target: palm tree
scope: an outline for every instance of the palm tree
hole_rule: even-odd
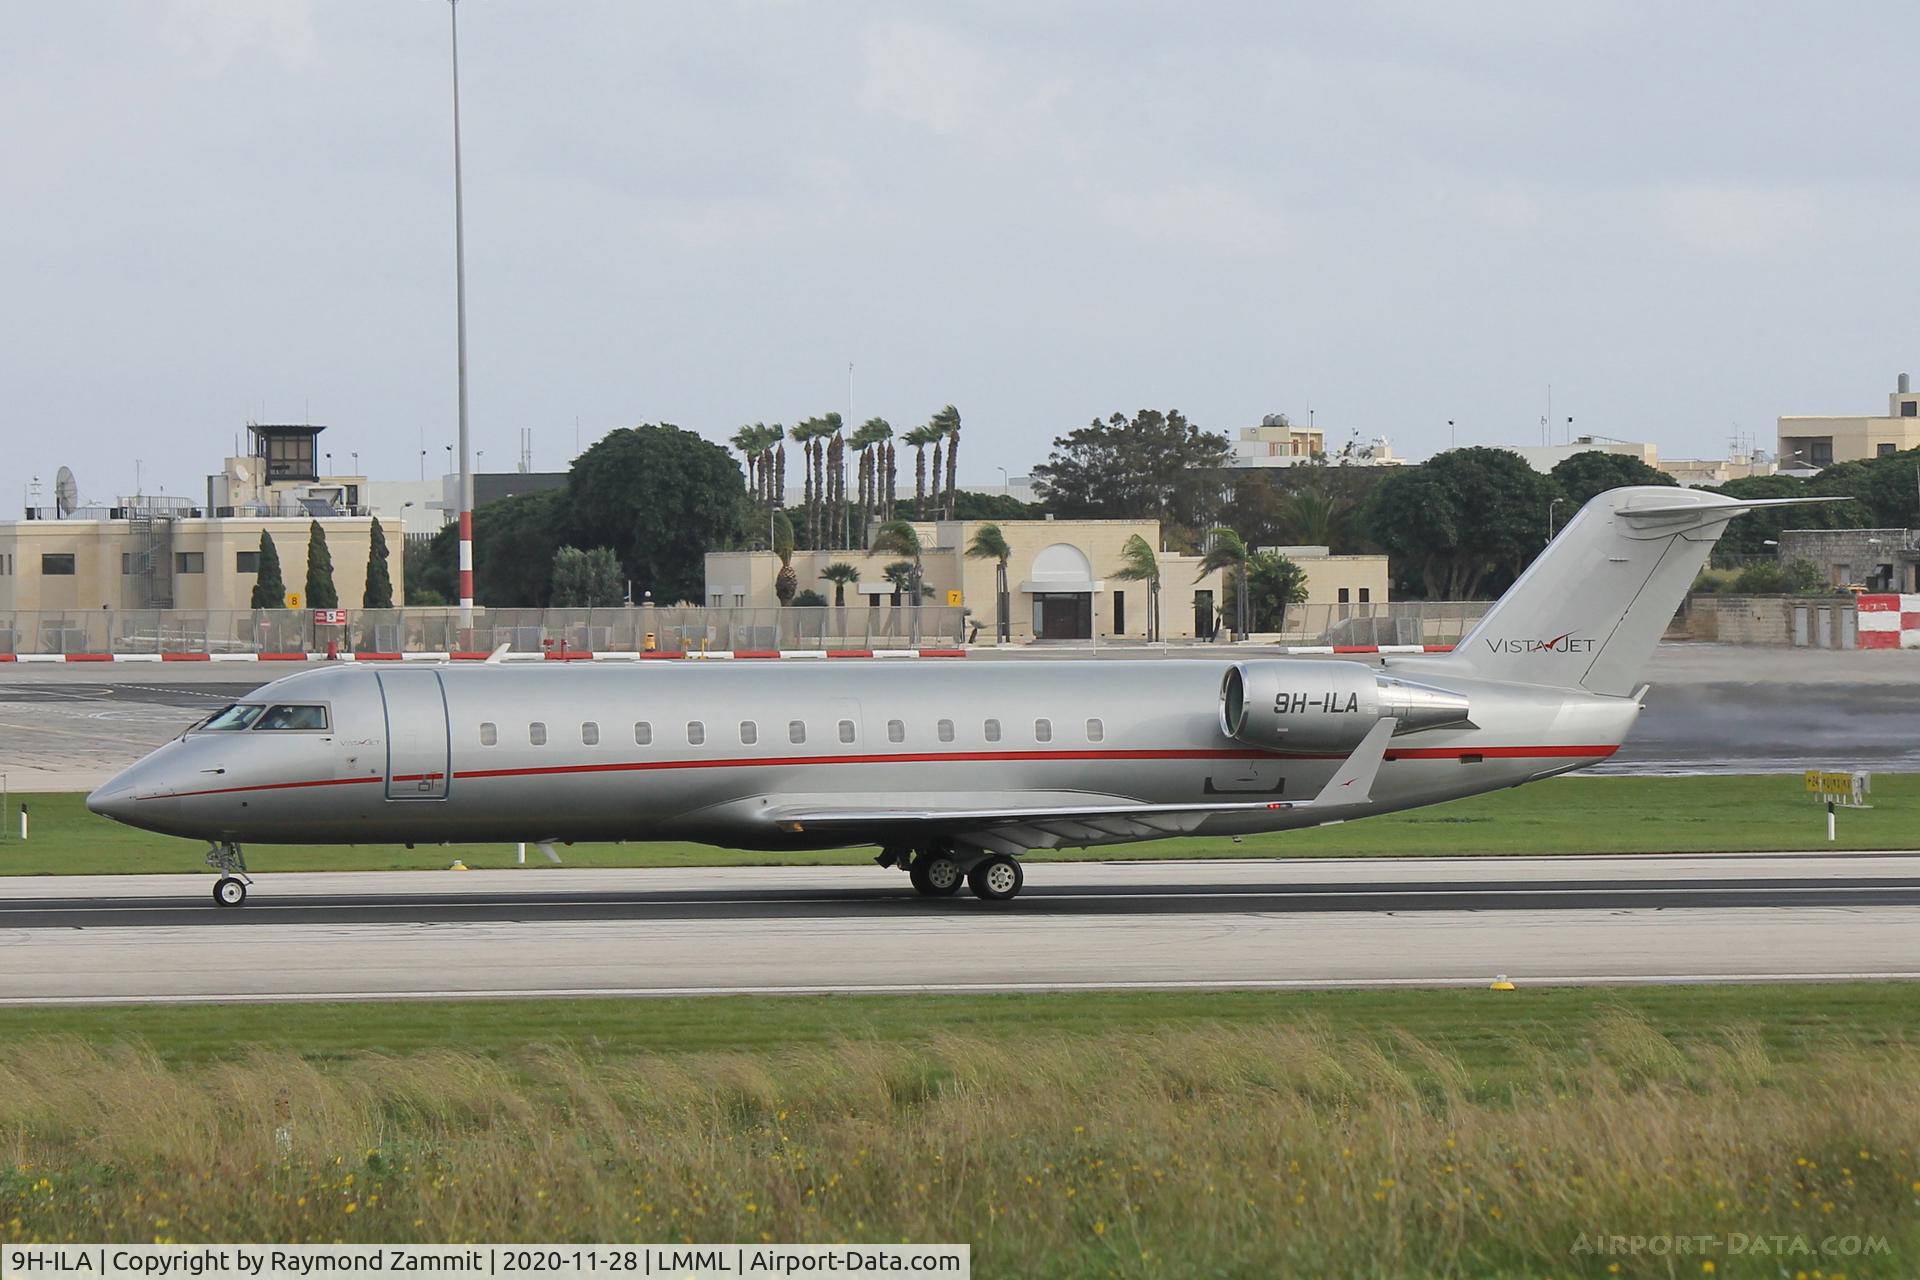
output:
[[[845,484],[843,419],[839,413],[830,411],[822,417],[822,441],[820,452],[825,468],[825,490],[822,505],[822,540],[835,549],[844,548],[846,540]]]
[[[1324,545],[1337,550],[1349,540],[1355,513],[1352,501],[1331,495],[1317,488],[1304,488],[1281,499],[1274,523],[1274,530],[1283,542],[1301,545]]]
[[[892,434],[892,427],[883,418],[875,417],[866,421],[851,437],[849,443],[859,456],[859,506],[860,510],[859,543],[865,544],[868,527],[878,510],[886,518],[880,499],[880,468],[883,461],[886,441]]]
[[[880,507],[882,521],[895,519],[898,485],[897,447],[890,437],[881,444],[885,455],[879,465],[884,478],[883,497]]]
[[[915,518],[925,519],[926,480],[927,476],[925,448],[935,443],[938,437],[930,426],[920,426],[907,431],[900,439],[916,450],[916,489]]]
[[[896,519],[883,524],[876,530],[871,549],[872,553],[897,555],[911,558],[914,581],[914,597],[916,604],[919,597],[919,586],[923,577],[922,546],[912,525],[908,521]]]
[[[917,588],[917,573],[915,565],[911,561],[901,560],[888,563],[883,569],[881,576],[894,587],[894,605],[900,605],[904,596],[908,602],[918,604],[920,592]]]
[[[965,551],[967,558],[990,559],[996,561],[996,636],[1000,643],[1010,642],[1010,616],[1008,592],[1007,571],[1011,555],[1011,549],[998,523],[984,523],[976,529]]]
[[[757,500],[759,495],[757,484],[759,459],[761,448],[761,435],[765,430],[764,423],[742,425],[729,440],[734,448],[740,451],[746,463],[747,485],[748,492]]]
[[[816,466],[817,443],[823,432],[823,425],[819,418],[808,418],[794,425],[788,432],[788,438],[802,446],[801,460],[803,476],[803,504],[805,508],[805,531],[809,548],[819,548],[818,523],[820,497]]]
[[[795,549],[795,536],[791,520],[782,512],[778,512],[773,517],[772,548],[782,564],[775,579],[775,591],[781,605],[785,606],[790,604],[798,589],[797,573],[791,565]]]
[[[931,423],[947,440],[947,450],[945,480],[945,514],[947,519],[955,519],[955,498],[957,458],[961,421],[960,413],[954,405],[948,404],[933,416]],[[936,463],[935,490],[940,488],[940,479]]]
[[[784,450],[782,446],[780,462],[776,467],[775,448],[780,445],[785,436],[785,429],[781,424],[775,423],[764,428],[758,438],[761,450],[760,473],[762,492],[759,497],[770,510],[783,504],[783,490],[776,486],[776,470],[779,485],[784,486]]]
[[[834,597],[835,607],[845,608],[844,592],[847,585],[857,583],[860,577],[860,570],[852,564],[842,561],[835,561],[820,571],[820,578],[833,583],[835,588]]]
[[[1133,534],[1124,545],[1121,552],[1123,567],[1112,574],[1116,579],[1131,581],[1144,581],[1149,585],[1150,599],[1148,638],[1149,643],[1159,640],[1159,617],[1160,571],[1154,549],[1140,534]]]
[[[1236,638],[1246,633],[1248,617],[1248,594],[1247,573],[1250,556],[1244,541],[1230,528],[1216,527],[1209,530],[1206,536],[1212,545],[1200,562],[1196,575],[1196,580],[1212,572],[1231,569],[1236,570],[1237,588],[1235,592]]]

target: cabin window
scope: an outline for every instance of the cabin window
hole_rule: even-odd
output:
[[[496,724],[492,722],[482,722],[479,726],[479,738],[481,745],[488,747],[497,745],[498,737]]]
[[[748,720],[740,722],[739,727],[740,742],[744,745],[754,745],[757,741],[757,726],[756,722]]]
[[[650,745],[652,741],[652,730],[649,722],[635,722],[633,729],[634,744],[642,746]]]
[[[41,573],[45,576],[74,576],[76,572],[76,555],[69,553],[43,553],[41,559]]]
[[[1091,718],[1086,721],[1086,735],[1089,742],[1097,743],[1104,740],[1104,728],[1102,720],[1098,718]]]
[[[903,720],[888,720],[887,727],[888,742],[896,744],[903,743],[905,739],[905,728]]]
[[[529,726],[529,741],[532,746],[544,746],[547,741],[547,728],[543,722],[532,722]]]
[[[261,705],[233,704],[213,714],[199,727],[205,731],[226,731],[247,729],[264,710]]]
[[[600,740],[600,733],[599,726],[594,722],[583,722],[581,726],[581,740],[584,745],[592,746],[598,744]]]
[[[686,726],[686,740],[691,745],[704,745],[705,737],[704,723],[697,721],[689,721]]]
[[[999,720],[990,718],[984,721],[984,737],[987,742],[999,742],[1001,738],[1001,726]]]
[[[805,722],[798,720],[789,722],[789,739],[792,744],[804,744],[806,740],[806,731]]]
[[[1049,719],[1041,718],[1034,721],[1034,729],[1035,741],[1044,743],[1051,741],[1053,736],[1051,723]]]
[[[325,706],[313,705],[293,705],[281,704],[270,707],[254,726],[256,730],[324,730],[329,726]]]
[[[938,740],[944,743],[949,743],[955,740],[955,729],[953,721],[946,719],[942,719],[937,722],[936,729]]]
[[[855,742],[856,736],[854,721],[841,719],[838,723],[838,736],[840,742],[848,744]]]

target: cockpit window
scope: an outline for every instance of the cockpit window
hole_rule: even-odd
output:
[[[197,728],[202,731],[241,730],[248,729],[266,708],[257,704],[231,704],[212,715]]]
[[[267,709],[254,726],[255,731],[288,730],[325,730],[328,726],[326,708],[319,705],[289,704],[276,704]]]

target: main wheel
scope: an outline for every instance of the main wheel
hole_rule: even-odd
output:
[[[1005,855],[995,855],[975,866],[968,878],[973,893],[982,900],[992,902],[1009,901],[1018,894],[1023,884],[1023,871],[1017,861]]]
[[[910,880],[917,891],[926,896],[950,896],[958,890],[964,878],[958,863],[950,856],[943,853],[923,853],[916,857],[909,870]]]
[[[232,876],[221,876],[213,887],[213,898],[217,906],[225,908],[243,906],[247,895],[247,887],[244,881]]]

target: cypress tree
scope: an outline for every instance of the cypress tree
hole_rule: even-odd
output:
[[[250,607],[254,609],[270,609],[283,607],[286,592],[280,562],[275,545],[267,532],[263,530],[260,539],[255,584],[251,593]]]
[[[389,554],[382,527],[377,517],[372,520],[370,532],[370,548],[362,607],[368,609],[389,609],[393,607],[392,588],[388,562]]]
[[[306,574],[306,606],[315,609],[338,607],[338,595],[333,580],[332,561],[324,531],[317,520],[311,521]]]

